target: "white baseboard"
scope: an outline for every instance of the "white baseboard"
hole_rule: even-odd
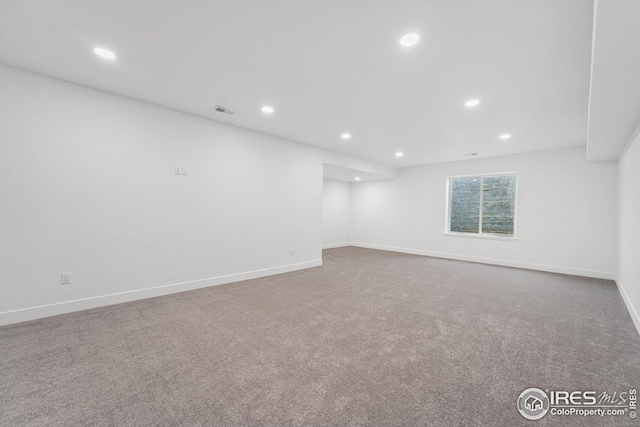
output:
[[[342,247],[351,246],[353,245],[349,242],[342,242],[344,243],[340,243],[324,244],[322,245],[322,249],[329,249]]]
[[[207,287],[263,277],[290,272],[323,265],[321,259],[306,262],[222,276],[143,289],[76,300],[0,313],[0,326],[48,317],[78,311],[154,297]]]
[[[615,280],[616,284],[625,304],[634,324],[639,335],[640,335],[640,316],[635,308],[631,302],[620,280],[616,274]]]
[[[352,242],[350,246],[397,252],[434,257],[487,264],[550,272],[611,280],[615,280],[615,273],[572,268],[568,267],[547,265],[497,259],[437,252],[379,245],[359,243]]]

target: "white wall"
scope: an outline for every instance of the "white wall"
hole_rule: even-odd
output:
[[[0,324],[52,314],[321,264],[323,151],[302,145],[11,68],[0,66],[0,150]],[[60,285],[60,273],[73,272],[73,285]],[[174,176],[175,165],[187,165],[189,176]],[[156,287],[198,281],[162,290]],[[150,287],[157,290],[136,292]]]
[[[367,176],[385,179],[395,178],[397,175],[397,169],[394,167],[374,163],[347,155],[326,150],[323,151],[323,160],[325,164],[348,169],[359,172],[357,173],[363,177]]]
[[[399,250],[429,255],[600,277],[612,278],[615,269],[616,233],[616,167],[614,163],[587,164],[584,147],[566,149],[400,169],[396,180],[356,183],[352,189],[352,221],[351,240],[363,246]],[[489,173],[519,172],[519,197],[517,209],[517,238],[516,242],[463,237],[445,236],[446,176]]]
[[[395,180],[352,184],[325,181],[323,190],[322,169],[327,153],[317,149],[0,65],[0,237],[0,324],[312,266],[321,264],[321,245],[349,241],[382,248],[395,248],[427,254],[594,275],[607,275],[615,269],[616,167],[611,164],[587,164],[582,148],[402,169]],[[447,175],[519,171],[518,242],[508,242],[444,236],[445,182]],[[620,262],[618,276],[636,307],[640,305],[638,258],[638,169],[640,146],[637,140],[620,162]],[[60,273],[73,272],[72,285],[60,285]],[[188,166],[189,176],[175,176],[175,165]]]
[[[351,195],[351,183],[325,179],[324,178],[323,183],[323,247],[327,248],[347,245],[349,241],[349,226]]]
[[[618,161],[618,189],[619,195],[618,218],[618,265],[617,272],[618,284],[637,329],[640,333],[640,189],[640,135],[638,135]]]

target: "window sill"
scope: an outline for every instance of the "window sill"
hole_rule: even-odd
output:
[[[459,233],[445,232],[444,234],[447,236],[468,238],[481,239],[497,240],[514,242],[519,239],[516,237],[509,237],[496,235],[486,234],[463,233]]]

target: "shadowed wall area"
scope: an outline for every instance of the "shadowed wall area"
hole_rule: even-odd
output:
[[[324,251],[324,266],[285,274],[54,317],[0,328],[0,426],[84,425],[89,426],[369,426],[480,425],[637,425],[627,417],[592,418],[546,416],[535,422],[525,420],[516,409],[516,400],[523,389],[622,391],[640,387],[640,340],[614,283],[609,281],[349,247]]]

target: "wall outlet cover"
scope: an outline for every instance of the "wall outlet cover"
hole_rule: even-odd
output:
[[[68,272],[70,273],[62,273],[61,278],[61,282],[63,285],[70,284],[71,284],[72,280],[72,273]]]

